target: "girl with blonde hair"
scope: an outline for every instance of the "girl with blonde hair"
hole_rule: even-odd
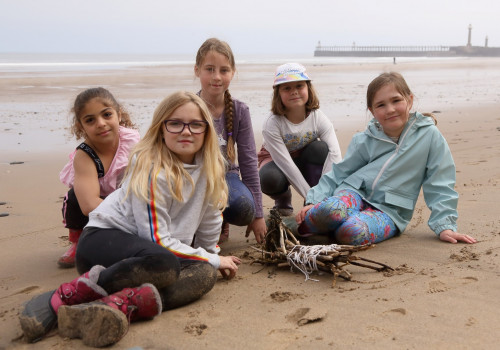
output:
[[[40,295],[27,303],[20,317],[26,338],[32,341],[40,338],[58,323],[60,335],[71,338],[80,337],[87,346],[103,346],[115,343],[127,332],[129,321],[152,318],[163,311],[182,306],[199,298],[211,290],[217,279],[217,269],[228,279],[235,277],[240,260],[233,256],[219,256],[218,241],[222,219],[221,212],[227,201],[227,186],[224,180],[225,166],[211,118],[205,103],[197,95],[187,92],[178,92],[164,99],[156,109],[151,126],[131,154],[131,162],[126,171],[122,186],[105,199],[89,216],[89,221],[80,238],[76,256],[76,267],[83,275],[71,282],[62,284],[57,290]]]

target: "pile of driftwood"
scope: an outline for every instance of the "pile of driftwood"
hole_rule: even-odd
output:
[[[270,264],[274,264],[280,267],[285,266],[289,266],[300,271],[306,276],[306,280],[311,279],[309,275],[315,271],[325,271],[333,274],[333,279],[332,286],[335,286],[337,277],[340,277],[346,280],[351,280],[352,274],[343,268],[348,265],[354,265],[380,271],[393,270],[390,266],[371,260],[354,255],[353,253],[366,250],[376,245],[370,244],[360,246],[342,245],[333,244],[327,245],[301,245],[299,241],[287,226],[283,222],[280,215],[277,210],[271,209],[268,225],[268,232],[262,247],[256,248],[261,254],[261,258],[255,260],[254,263]]]

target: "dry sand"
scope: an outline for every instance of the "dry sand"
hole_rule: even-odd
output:
[[[284,268],[252,264],[254,237],[244,238],[244,228],[232,226],[229,241],[222,246],[222,253],[240,256],[243,261],[236,278],[230,281],[220,279],[212,291],[194,304],[162,314],[152,321],[133,324],[128,333],[114,348],[173,349],[331,349],[497,349],[500,330],[500,221],[497,204],[500,193],[500,64],[497,59],[464,59],[397,64],[320,65],[308,67],[320,96],[323,111],[333,119],[344,152],[353,133],[363,129],[367,118],[363,105],[366,84],[381,71],[395,69],[404,74],[418,98],[418,110],[437,111],[438,126],[450,144],[457,167],[457,189],[460,194],[459,211],[459,230],[478,238],[476,245],[441,243],[427,227],[428,210],[420,198],[413,220],[403,234],[358,255],[388,264],[396,269],[395,273],[386,274],[349,266],[353,281],[339,280],[333,289],[330,274],[315,275],[319,282],[305,281],[303,275]],[[104,85],[123,101],[144,133],[156,104],[167,94],[178,89],[196,91],[198,86],[188,66],[169,66],[118,71],[39,73],[1,73],[0,78],[0,200],[0,213],[10,214],[0,218],[0,349],[52,349],[85,348],[80,340],[62,339],[55,330],[49,337],[33,345],[24,342],[18,320],[18,312],[23,302],[76,277],[76,271],[57,269],[56,261],[67,245],[67,236],[61,222],[61,197],[67,189],[58,181],[58,174],[76,142],[66,136],[68,108],[77,92],[88,86]],[[261,122],[267,113],[270,97],[270,81],[274,67],[266,65],[243,65],[231,86],[232,95],[246,102],[251,108],[259,147]],[[266,213],[273,204],[265,196]],[[299,209],[301,201],[295,194],[294,206]],[[302,319],[317,319],[304,325]]]

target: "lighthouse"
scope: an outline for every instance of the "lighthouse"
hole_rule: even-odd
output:
[[[467,47],[471,47],[472,46],[471,43],[471,32],[472,28],[471,24],[469,24],[468,31],[468,40]]]

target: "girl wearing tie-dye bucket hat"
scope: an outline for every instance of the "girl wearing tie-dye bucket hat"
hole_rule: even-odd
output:
[[[309,189],[317,184],[322,174],[330,171],[333,164],[341,161],[341,152],[333,125],[329,118],[319,110],[319,101],[305,68],[297,63],[288,63],[279,66],[276,71],[273,86],[272,113],[265,121],[262,129],[264,142],[259,154],[259,172],[262,192],[274,199],[276,208],[282,216],[289,216],[293,214],[293,208],[291,204],[292,195],[290,185],[305,199]]]

